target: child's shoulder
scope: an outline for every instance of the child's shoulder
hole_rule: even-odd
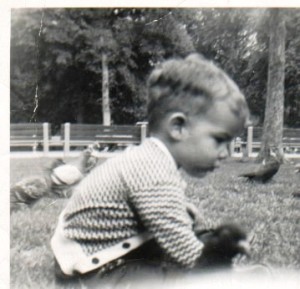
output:
[[[129,161],[135,161],[133,162],[139,161],[142,163],[159,163],[168,161],[168,157],[166,152],[159,147],[155,141],[151,138],[146,138],[140,145],[129,148],[125,151],[122,157],[126,160]]]
[[[138,182],[148,183],[155,182],[161,182],[164,180],[174,179],[172,182],[176,179],[182,179],[174,161],[169,154],[160,147],[154,142],[150,139],[146,139],[142,144],[131,149],[127,151],[122,155],[119,156],[120,160],[119,164],[123,175],[125,176],[126,181],[130,182],[132,180]]]

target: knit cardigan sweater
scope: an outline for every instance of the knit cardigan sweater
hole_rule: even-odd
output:
[[[162,142],[154,138],[148,138],[140,145],[130,149],[98,166],[77,185],[69,202],[61,214],[57,228],[51,242],[53,252],[64,274],[72,275],[76,271],[85,273],[119,258],[123,255],[139,246],[153,237],[167,255],[177,264],[184,267],[193,267],[201,254],[203,245],[197,238],[192,229],[192,221],[187,212],[186,206],[187,202],[184,191],[186,186],[178,170],[174,160]]]

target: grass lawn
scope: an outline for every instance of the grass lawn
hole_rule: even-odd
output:
[[[206,227],[214,226],[226,222],[234,222],[240,224],[252,236],[252,259],[243,258],[237,261],[242,265],[254,264],[258,263],[265,264],[274,268],[300,269],[300,199],[292,196],[293,192],[300,191],[300,174],[295,174],[293,166],[284,163],[271,182],[264,184],[250,183],[236,176],[240,173],[247,170],[253,163],[228,160],[217,170],[201,179],[195,179],[188,176],[184,176],[188,183],[187,195],[197,205],[204,215]],[[58,216],[67,201],[66,199],[43,198],[31,207],[25,207],[11,215],[11,288],[60,288],[54,283],[53,272],[53,260],[49,244],[50,239],[55,228]],[[36,159],[11,159],[11,185],[26,176],[41,174],[43,166],[47,165],[52,159],[34,158]]]

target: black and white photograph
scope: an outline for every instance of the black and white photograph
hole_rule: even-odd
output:
[[[165,289],[226,288],[300,288],[300,7],[261,7],[192,6],[179,3],[173,6],[134,5],[69,7],[40,5],[10,6],[9,11],[9,66],[2,71],[8,72],[9,84],[1,83],[8,94],[7,148],[1,154],[3,174],[8,174],[2,186],[7,203],[8,223],[0,227],[9,241],[9,256],[0,260],[8,265],[10,289],[61,288],[83,289],[96,288],[118,289],[159,288]]]

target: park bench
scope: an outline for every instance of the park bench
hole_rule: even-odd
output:
[[[98,124],[75,124],[67,123],[62,126],[61,131],[61,135],[63,140],[64,146],[64,151],[67,155],[72,147],[82,147],[86,146],[90,144],[97,143],[101,146],[102,145],[109,145],[114,144],[120,146],[126,146],[134,144],[139,144],[146,137],[147,131],[147,127],[146,123],[142,123],[135,125],[118,125],[106,126]]]
[[[40,147],[46,155],[51,147],[62,147],[66,156],[69,153],[71,148],[88,146],[90,144],[97,143],[101,145],[106,145],[127,146],[133,144],[138,144],[147,136],[147,123],[142,122],[135,125],[118,125],[106,126],[98,124],[73,124],[67,123],[61,126],[61,135],[51,136],[51,124],[47,123],[19,123],[10,125],[10,144],[11,148],[20,147],[28,147],[35,151]],[[240,138],[236,138],[230,145],[230,154],[245,152],[247,156],[251,156],[252,152],[257,152],[260,148],[262,136],[262,127],[248,127]],[[283,146],[285,153],[300,153],[300,129],[288,128],[283,128]]]
[[[147,123],[143,122],[134,125],[119,125],[107,126],[96,124],[73,124],[67,123],[61,126],[61,135],[51,136],[51,125],[48,123],[19,123],[10,125],[10,144],[11,148],[16,147],[29,147],[35,152],[39,147],[43,149],[44,153],[47,154],[50,147],[63,147],[65,155],[69,153],[71,148],[76,147],[84,147],[94,143],[109,145],[126,146],[133,144],[138,144],[146,137],[147,131]]]
[[[289,128],[285,128],[283,131],[283,147],[286,153],[287,152],[295,152],[300,151],[300,129]]]
[[[10,147],[30,147],[34,151],[39,147],[37,146],[42,146],[44,150],[48,150],[50,131],[50,125],[47,123],[18,123],[14,124],[10,124]]]
[[[260,149],[263,131],[263,127],[251,127],[250,125],[244,133],[240,138],[236,138],[234,142],[234,151],[241,152],[245,148],[249,157],[254,151],[258,151]],[[300,129],[288,128],[284,128],[283,133],[282,144],[285,152],[294,152],[300,150]]]

